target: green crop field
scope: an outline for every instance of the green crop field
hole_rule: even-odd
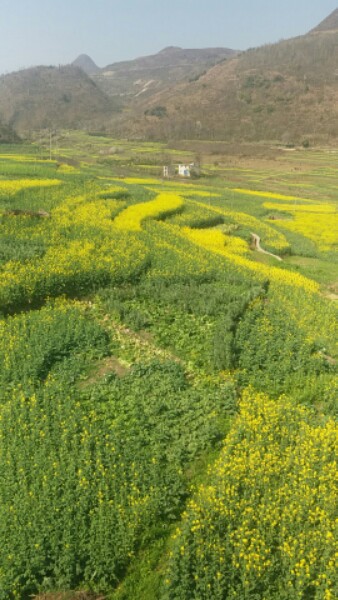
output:
[[[0,600],[63,600],[104,598],[108,600],[331,600],[338,595],[336,573],[337,545],[336,479],[337,417],[337,246],[338,238],[336,153],[328,150],[281,152],[279,159],[230,159],[205,148],[200,178],[162,180],[162,165],[194,160],[197,148],[179,149],[156,143],[145,144],[65,131],[52,141],[41,137],[32,144],[0,145],[0,531]]]

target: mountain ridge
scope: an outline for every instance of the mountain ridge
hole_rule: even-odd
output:
[[[338,31],[338,8],[336,8],[336,9],[315,27],[309,32],[312,33],[325,32]]]
[[[117,124],[119,135],[128,135],[153,139],[212,139],[233,141],[239,139],[246,141],[277,140],[287,144],[329,141],[338,138],[338,34],[327,35],[326,30],[305,35],[245,51],[226,61],[218,63],[194,81],[182,82],[134,103],[134,114],[122,115]]]
[[[100,69],[88,55],[80,55],[71,65],[56,67],[36,67],[0,76],[0,120],[21,135],[30,130],[49,127],[88,129],[111,133],[117,136],[145,139],[167,140],[174,139],[210,139],[230,141],[278,141],[286,144],[330,142],[338,138],[338,8],[316,27],[304,35],[241,52],[224,48],[187,49],[176,46],[167,46],[156,54],[110,64]]]
[[[93,78],[100,87],[110,96],[131,97],[137,97],[142,94],[148,96],[154,92],[189,78],[197,78],[212,66],[235,55],[238,51],[225,48],[186,49],[174,46],[168,46],[155,54],[143,56],[130,60],[112,63],[93,74]]]

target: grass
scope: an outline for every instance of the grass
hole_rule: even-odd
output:
[[[314,279],[325,286],[335,283],[337,279],[337,264],[329,259],[329,257],[325,260],[323,259],[304,256],[290,256],[285,259],[286,265],[290,265],[298,271],[305,275]]]

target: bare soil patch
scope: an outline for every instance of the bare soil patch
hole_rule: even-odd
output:
[[[94,372],[84,381],[82,383],[81,387],[84,388],[88,387],[94,384],[108,375],[112,373],[116,374],[120,378],[124,376],[130,369],[120,361],[116,356],[110,356],[103,359],[97,364]]]
[[[333,282],[335,283],[330,284],[330,285],[324,295],[327,298],[334,301],[338,300],[338,281]]]
[[[329,292],[325,294],[324,294],[326,298],[327,298],[334,301],[338,300],[338,295],[335,293]]]

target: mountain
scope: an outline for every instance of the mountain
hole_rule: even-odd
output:
[[[102,130],[111,123],[112,118],[122,105],[128,108],[132,99],[142,96],[146,97],[188,78],[197,78],[211,66],[229,56],[233,56],[234,51],[220,48],[197,50],[186,50],[170,46],[155,55],[113,64],[101,70],[88,55],[82,54],[71,65],[56,67],[35,67],[0,76],[0,118],[22,135],[32,130],[52,127]]]
[[[60,67],[35,67],[0,77],[0,120],[20,134],[36,129],[53,127],[87,129],[111,132],[115,136],[160,140],[177,139],[199,139],[252,142],[272,141],[290,145],[294,144],[329,143],[338,139],[338,8],[316,27],[305,35],[241,52],[223,48],[187,49],[170,46],[153,55],[138,58],[134,60],[113,63],[100,70],[88,55],[80,55],[72,65]]]
[[[157,54],[138,58],[133,60],[114,63],[95,73],[93,79],[108,95],[124,97],[128,99],[141,96],[146,97],[167,87],[188,79],[192,80],[197,78],[208,69],[223,60],[235,55],[236,51],[224,48],[187,49],[171,46],[164,49]]]
[[[140,97],[133,104],[133,112],[120,116],[115,128],[117,134],[154,139],[190,139],[194,138],[224,140],[258,141],[262,140],[279,141],[287,144],[315,142],[328,142],[338,138],[338,33],[335,28],[338,11],[334,11],[328,18],[309,34],[277,43],[246,51],[216,65],[194,81],[185,81],[155,93],[150,97]]]
[[[60,67],[34,67],[6,75],[0,76],[0,119],[20,133],[43,128],[57,127],[68,128],[100,128],[110,117],[115,108],[114,104],[90,78],[78,67],[72,65]]]
[[[81,68],[86,74],[90,76],[91,75],[101,70],[99,68],[96,64],[92,59],[91,57],[85,54],[81,54],[72,64],[73,66]]]
[[[326,18],[316,27],[312,29],[310,33],[316,33],[338,31],[338,8],[337,8]]]

